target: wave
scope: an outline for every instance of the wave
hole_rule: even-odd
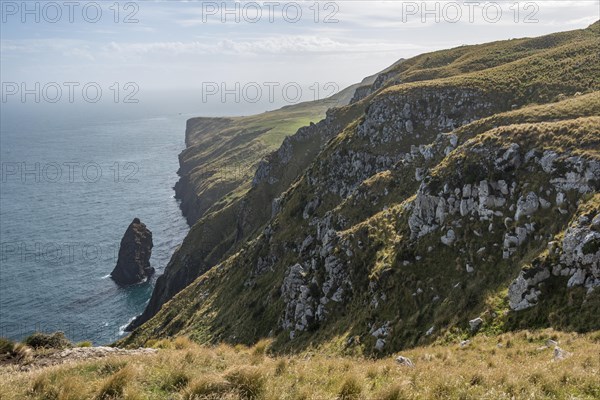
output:
[[[126,327],[130,325],[136,317],[137,316],[134,316],[130,318],[127,323],[119,327],[119,329],[118,333],[119,337],[126,335],[128,332],[125,331]]]

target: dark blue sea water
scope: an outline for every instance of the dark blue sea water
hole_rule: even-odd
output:
[[[71,118],[62,123],[58,116],[47,115],[45,121],[35,117],[7,120],[2,125],[0,148],[2,175],[0,190],[0,238],[2,243],[0,265],[0,335],[20,339],[34,331],[64,331],[72,341],[91,340],[96,344],[106,344],[120,337],[122,328],[134,316],[142,311],[149,298],[156,275],[162,273],[175,248],[180,244],[188,229],[174,196],[173,186],[177,179],[178,154],[184,147],[185,120],[190,116],[174,114],[162,116],[123,118]],[[114,267],[121,237],[134,217],[139,217],[153,233],[154,246],[151,262],[158,272],[151,282],[121,289],[108,276]]]

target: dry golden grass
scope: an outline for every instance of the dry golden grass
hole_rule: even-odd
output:
[[[6,368],[0,369],[0,399],[7,399],[309,399],[534,399],[600,399],[600,333],[581,335],[544,330],[536,332],[527,331],[493,337],[477,335],[470,345],[462,348],[457,344],[434,345],[407,350],[401,353],[414,361],[415,369],[397,364],[393,357],[376,360],[346,357],[315,350],[288,356],[268,355],[268,342],[262,341],[253,347],[229,346],[201,347],[186,339],[177,339],[168,347],[161,344],[162,349],[155,355],[118,357],[62,365],[29,372],[19,372]],[[547,339],[555,339],[571,356],[563,360],[553,361],[553,347],[546,347]]]

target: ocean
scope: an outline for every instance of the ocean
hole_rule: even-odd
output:
[[[109,344],[124,334],[122,330],[132,318],[142,312],[150,296],[156,277],[163,272],[172,254],[189,229],[174,197],[173,186],[177,180],[178,155],[184,148],[185,121],[190,115],[171,114],[166,116],[98,118],[94,120],[71,118],[62,123],[60,118],[51,116],[7,119],[2,125],[0,144],[2,175],[0,186],[0,336],[18,340],[36,331],[53,332],[62,330],[73,342],[89,340],[96,345]],[[118,287],[109,276],[116,263],[120,240],[134,217],[138,217],[152,231],[154,244],[151,261],[157,272],[150,282],[124,288]]]

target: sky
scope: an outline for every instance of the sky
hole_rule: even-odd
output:
[[[100,90],[100,103],[110,103],[119,109],[148,109],[212,115],[242,114],[261,111],[300,101],[324,97],[383,69],[400,59],[435,50],[471,44],[584,28],[600,18],[600,0],[568,1],[464,1],[417,2],[376,0],[236,2],[210,1],[1,1],[2,11],[0,61],[4,115],[17,106],[61,103],[63,109],[94,103]]]

